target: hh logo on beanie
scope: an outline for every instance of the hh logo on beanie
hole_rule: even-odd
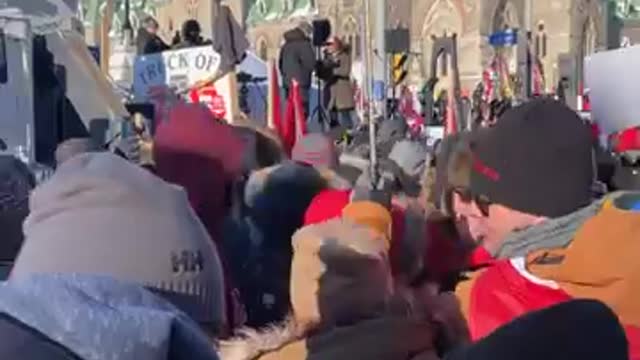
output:
[[[204,262],[202,253],[199,251],[184,250],[176,252],[175,251],[171,253],[171,257],[172,269],[174,273],[198,273],[202,271],[204,267]]]

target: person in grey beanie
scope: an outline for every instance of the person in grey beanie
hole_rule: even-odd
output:
[[[185,191],[181,188],[167,183],[145,170],[110,153],[89,153],[75,156],[64,163],[47,182],[35,189],[30,199],[30,213],[24,224],[25,241],[11,273],[10,280],[41,273],[84,274],[109,276],[119,280],[143,285],[171,302],[201,325],[214,336],[225,323],[224,306],[224,281],[217,251],[206,230],[191,208]]]

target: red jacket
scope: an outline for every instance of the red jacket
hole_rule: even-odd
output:
[[[496,263],[489,269],[480,274],[471,290],[470,301],[467,305],[467,321],[472,338],[475,341],[485,337],[501,326],[529,312],[539,310],[574,298],[561,289],[554,289],[550,287],[532,282],[522,275],[512,264],[510,260],[503,260]],[[624,326],[630,343],[630,353],[631,359],[640,359],[640,328],[636,326]]]
[[[610,307],[618,316],[626,331],[630,346],[631,359],[640,359],[640,301],[640,263],[636,260],[640,247],[637,237],[640,221],[640,214],[618,208],[614,205],[629,203],[625,201],[615,202],[606,201],[597,214],[587,219],[569,239],[569,245],[531,251],[527,256],[499,260],[489,267],[471,274],[469,279],[459,284],[456,293],[461,303],[473,341],[484,338],[499,327],[524,314],[572,299],[593,299],[601,301]],[[631,194],[636,197],[640,198],[640,194]]]

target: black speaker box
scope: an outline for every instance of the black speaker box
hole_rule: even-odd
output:
[[[385,32],[386,52],[392,54],[402,53],[409,52],[410,48],[410,36],[409,29],[403,28],[394,29],[386,30]]]
[[[325,45],[330,36],[332,31],[330,21],[326,19],[317,19],[319,20],[314,20],[312,24],[313,28],[313,46],[321,46]]]

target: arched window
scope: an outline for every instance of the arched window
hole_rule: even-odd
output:
[[[422,28],[422,48],[423,58],[422,71],[425,78],[437,77],[442,78],[448,76],[449,64],[449,60],[446,54],[431,54],[433,44],[432,37],[439,37],[444,35],[461,34],[463,29],[462,18],[452,0],[439,0],[432,5],[428,12]],[[437,74],[430,74],[431,65],[434,55],[437,60]]]

